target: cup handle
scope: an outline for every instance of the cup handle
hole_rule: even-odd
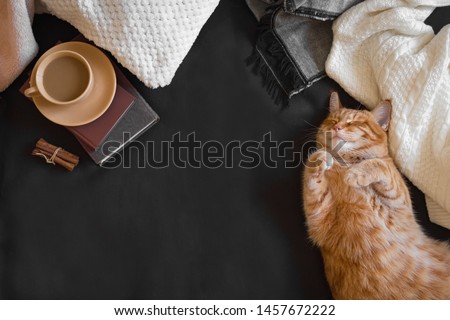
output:
[[[32,97],[39,96],[41,95],[36,86],[32,87],[31,87],[25,90],[24,93],[25,96],[30,98]]]

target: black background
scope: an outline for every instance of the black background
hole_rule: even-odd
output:
[[[262,166],[249,170],[238,168],[201,169],[169,167],[164,169],[138,168],[134,148],[128,148],[120,155],[125,158],[131,157],[130,168],[103,169],[96,166],[69,132],[45,119],[32,104],[18,92],[32,66],[32,62],[25,72],[1,95],[5,104],[0,111],[0,297],[7,299],[331,299],[325,278],[319,250],[311,245],[307,237],[302,210],[300,181],[301,169],[269,168]],[[261,78],[254,75],[245,64],[256,38],[256,21],[243,0],[223,0],[206,24],[168,87],[150,90],[123,68],[126,75],[160,116],[162,120],[138,139],[142,142],[153,141],[158,146],[179,131],[182,138],[193,131],[199,141],[216,140],[224,144],[234,140],[260,140],[269,131],[275,141],[294,141],[297,152],[327,113],[327,101],[331,89],[340,91],[344,104],[355,107],[359,104],[349,97],[331,79],[325,78],[292,99],[289,108],[282,109],[274,104],[261,85]],[[70,40],[79,33],[68,24],[49,15],[36,15],[33,27],[41,54],[57,42]],[[71,174],[29,155],[39,137],[80,155],[80,165]],[[411,186],[417,216],[428,233],[438,238],[449,239],[450,231],[430,223],[426,213],[423,194]],[[449,22],[449,8],[436,10],[429,21],[437,30]]]

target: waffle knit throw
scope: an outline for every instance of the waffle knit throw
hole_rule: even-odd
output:
[[[110,51],[115,58],[147,86],[153,88],[169,85],[177,69],[193,44],[202,27],[218,4],[219,0],[110,0],[41,0],[47,10],[51,13],[75,26],[84,36],[100,47]]]
[[[335,80],[351,95],[371,109],[382,99],[389,99],[392,103],[392,118],[389,131],[390,152],[401,172],[425,193],[430,220],[450,229],[450,77],[449,73],[450,51],[450,25],[445,26],[435,35],[432,28],[424,23],[435,7],[450,5],[450,0],[367,0],[345,12],[333,25],[334,42],[326,63],[326,73]]]
[[[219,0],[78,0],[40,0],[39,4],[44,8],[44,12],[48,12],[68,22],[78,29],[85,37],[92,41],[98,46],[109,51],[120,63],[135,75],[147,86],[153,88],[169,85],[177,69],[193,44],[201,29],[218,4]],[[33,42],[30,19],[21,19],[17,25],[21,28],[25,27]],[[21,46],[14,46],[17,51],[16,55],[21,56]],[[5,32],[14,32],[13,27]],[[14,5],[16,1],[6,0]],[[34,54],[38,50],[35,45]]]

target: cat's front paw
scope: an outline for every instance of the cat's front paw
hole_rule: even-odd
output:
[[[361,187],[365,187],[371,184],[373,179],[372,179],[371,175],[367,172],[360,170],[361,169],[356,167],[354,168],[350,168],[346,173],[344,179],[347,185],[357,188]]]
[[[308,170],[313,178],[318,178],[323,175],[323,173],[331,168],[332,168],[334,162],[333,158],[331,154],[325,150],[319,150],[314,153],[310,156],[306,165],[306,170]]]

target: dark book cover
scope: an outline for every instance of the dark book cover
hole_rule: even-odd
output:
[[[66,127],[71,133],[75,135],[78,140],[82,140],[86,146],[95,151],[102,143],[118,122],[132,105],[135,99],[136,98],[118,84],[115,95],[111,104],[104,114],[94,121],[80,126],[68,126]]]
[[[148,129],[159,121],[159,117],[135,88],[129,81],[113,61],[111,61],[115,70],[118,86],[120,86],[135,98],[134,102],[115,126],[105,138],[101,146],[94,151],[80,139],[75,136],[92,159],[101,166],[106,165],[109,160],[117,153],[121,151],[127,144],[133,141]]]

